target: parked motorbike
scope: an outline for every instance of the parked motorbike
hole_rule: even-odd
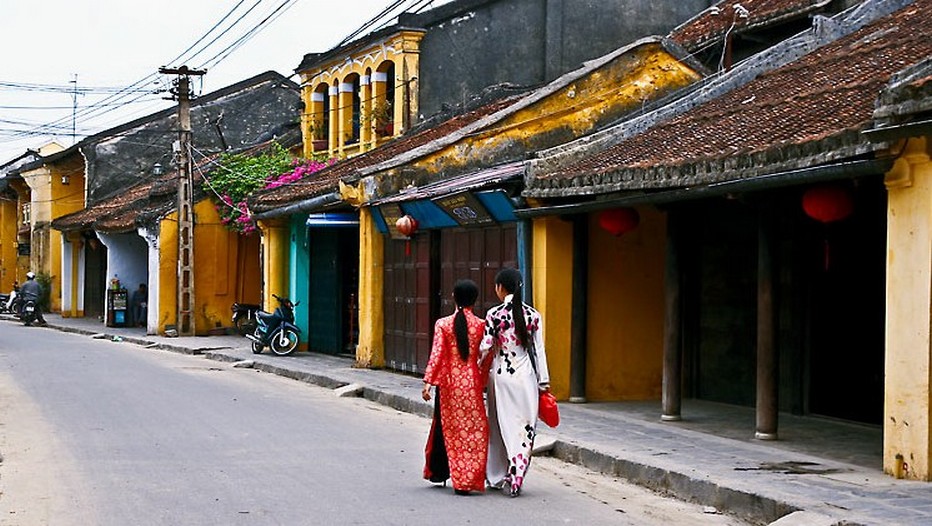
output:
[[[245,336],[252,341],[252,351],[256,354],[261,353],[267,345],[274,354],[282,356],[291,354],[297,347],[300,341],[300,329],[294,323],[294,309],[298,304],[293,303],[287,298],[282,298],[273,294],[274,298],[279,301],[279,306],[271,313],[259,310],[255,313],[256,327],[253,333]]]
[[[0,312],[10,313],[20,318],[22,308],[24,301],[22,297],[18,292],[18,288],[16,288],[9,294],[0,294]]]
[[[256,304],[240,303],[233,303],[231,309],[233,313],[232,322],[239,334],[245,336],[254,333],[257,325],[256,314],[261,310],[261,306]]]
[[[23,321],[25,326],[29,326],[36,320],[37,316],[37,312],[36,312],[39,307],[35,301],[30,299],[23,302],[20,317],[21,321]]]

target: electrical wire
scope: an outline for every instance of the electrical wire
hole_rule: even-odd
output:
[[[205,69],[215,67],[234,51],[250,40],[269,24],[275,20],[290,9],[299,0],[285,0],[267,16],[245,34],[228,46],[223,50],[204,62],[198,69]]]
[[[58,125],[69,119],[79,117],[89,120],[123,107],[128,104],[137,102],[141,97],[137,97],[127,101],[123,100],[128,96],[143,91],[147,94],[152,94],[152,90],[139,90],[139,86],[157,78],[157,73],[152,73],[123,88],[118,90],[96,103],[89,105],[82,110],[70,116],[60,118],[45,125]],[[180,60],[189,52],[218,28],[242,5],[245,0],[240,0],[216,23],[201,37],[193,44],[173,59],[169,64]],[[248,13],[264,0],[258,0],[249,10],[234,21],[221,35],[226,33],[245,18]],[[189,60],[205,50],[216,41],[216,38],[189,57]],[[73,92],[73,86],[68,92]]]

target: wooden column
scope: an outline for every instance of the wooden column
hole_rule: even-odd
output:
[[[778,421],[778,365],[776,341],[774,297],[774,260],[775,254],[773,236],[774,223],[773,210],[767,205],[760,210],[758,236],[758,281],[757,322],[757,379],[756,402],[756,427],[755,438],[763,440],[776,440]]]
[[[588,247],[589,243],[588,226],[588,215],[582,214],[573,217],[573,245],[571,317],[570,392],[569,403],[586,403],[586,386],[587,336],[588,314],[587,310],[588,302]]]
[[[682,329],[680,249],[680,233],[678,212],[672,210],[667,213],[667,225],[665,267],[665,310],[664,333],[664,349],[662,379],[662,421],[681,421],[682,381]]]

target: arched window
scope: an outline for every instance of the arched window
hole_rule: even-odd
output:
[[[385,137],[394,135],[396,126],[395,119],[396,93],[396,85],[395,64],[389,60],[379,66],[373,78],[375,83],[373,107],[373,123],[378,137]]]
[[[321,141],[329,141],[330,120],[330,108],[329,85],[324,82],[315,87],[311,97],[311,104],[309,116],[309,130],[311,139],[315,145],[314,151],[327,148],[321,145]]]
[[[359,92],[360,88],[360,75],[357,73],[352,73],[346,76],[340,86],[340,104],[343,111],[344,118],[345,144],[355,144],[359,142],[360,138],[361,110],[361,101]]]

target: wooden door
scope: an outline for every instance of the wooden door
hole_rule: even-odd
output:
[[[501,269],[508,267],[517,268],[517,227],[512,223],[500,226],[464,229],[460,228],[443,230],[441,236],[440,273],[441,271],[440,316],[448,315],[454,311],[452,292],[455,282],[460,279],[471,279],[479,286],[479,297],[474,308],[475,315],[483,316],[488,309],[500,303],[494,291],[494,278]]]
[[[422,373],[429,355],[432,324],[431,313],[431,277],[430,266],[431,246],[429,234],[418,234],[410,242],[388,239],[385,245],[384,308],[386,368],[415,373]]]

